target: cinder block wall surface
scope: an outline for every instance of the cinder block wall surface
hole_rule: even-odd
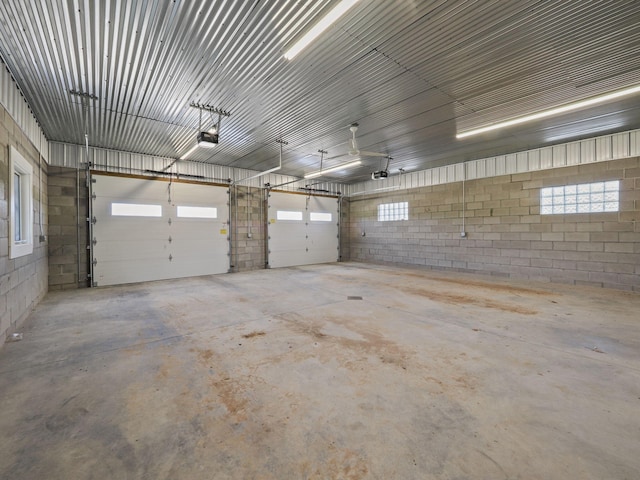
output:
[[[339,225],[340,245],[340,261],[348,261],[350,258],[350,234],[349,227],[350,229],[349,216],[349,199],[343,196],[340,200],[340,221]]]
[[[62,290],[88,287],[88,234],[87,221],[88,213],[86,179],[84,168],[79,171],[73,168],[50,166],[49,171],[48,196],[49,220],[49,274],[48,281],[50,290]],[[80,199],[79,206],[77,200],[79,195]]]
[[[348,202],[349,212],[348,238],[344,239],[352,260],[356,261],[446,269],[542,281],[608,287],[627,290],[640,291],[640,157],[488,178],[465,182],[465,222],[466,238],[460,238],[463,222],[462,182],[454,183],[371,196],[355,197]],[[544,187],[587,183],[620,179],[620,211],[607,213],[540,215],[540,189]],[[380,203],[405,202],[409,203],[409,221],[377,221],[377,208]]]
[[[47,249],[46,242],[40,242],[41,233],[47,236],[47,164],[40,157],[36,148],[4,108],[0,105],[0,345],[4,344],[7,334],[17,331],[31,310],[47,293]],[[14,259],[9,259],[9,225],[10,217],[9,204],[10,187],[8,182],[10,174],[9,146],[14,146],[33,167],[33,202],[34,224],[33,228],[34,244],[33,253]]]
[[[265,269],[266,255],[266,204],[265,193],[263,189],[240,186],[232,186],[230,191],[231,207],[230,227],[231,231],[231,271],[235,272],[261,269]]]

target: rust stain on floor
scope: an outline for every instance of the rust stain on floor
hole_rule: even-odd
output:
[[[364,459],[359,456],[354,452],[350,450],[346,450],[342,456],[334,457],[329,460],[326,464],[316,470],[307,478],[317,480],[332,478],[330,479],[360,480],[366,478],[368,471],[367,465]]]
[[[353,361],[354,352],[364,354],[371,358],[377,358],[381,363],[395,365],[407,371],[408,359],[413,353],[403,350],[400,346],[383,335],[369,330],[355,328],[354,324],[345,325],[340,316],[325,315],[320,319],[312,321],[294,313],[279,317],[285,321],[288,327],[293,331],[310,337],[321,346],[329,346],[333,345],[341,347],[337,352],[333,349],[329,350],[322,350],[317,354],[323,357],[340,359],[345,367],[356,369],[360,367],[363,361]],[[326,321],[344,326],[364,339],[361,340],[328,334],[322,331],[323,325]]]
[[[452,294],[444,292],[429,290],[422,288],[406,287],[404,291],[409,294],[418,295],[429,299],[433,301],[455,305],[460,304],[464,304],[473,305],[485,308],[496,309],[507,312],[528,315],[534,315],[538,313],[537,311],[520,305],[516,305],[497,301],[491,299],[466,295]]]
[[[242,337],[247,339],[259,336],[263,336],[266,335],[266,332],[262,331],[253,331],[253,332],[246,334],[242,335]]]
[[[460,278],[455,278],[437,277],[422,273],[404,272],[383,272],[386,274],[401,277],[405,277],[419,278],[427,281],[436,282],[440,282],[459,285],[467,287],[473,287],[502,292],[516,294],[534,295],[538,296],[543,295],[556,296],[561,294],[550,291],[540,290],[517,286],[509,285],[498,283],[486,282],[479,280]]]
[[[435,281],[443,282],[486,289],[491,290],[517,294],[538,295],[560,295],[554,292],[538,290],[522,287],[478,281],[479,280],[461,279],[452,279],[439,277],[428,278]]]

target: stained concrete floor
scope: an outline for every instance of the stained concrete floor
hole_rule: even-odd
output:
[[[640,295],[615,291],[499,280],[484,277],[347,263],[262,271],[49,294],[24,325],[22,342],[6,344],[0,351],[0,478],[5,479],[624,479],[640,479]]]

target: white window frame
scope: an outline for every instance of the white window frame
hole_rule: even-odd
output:
[[[399,221],[408,220],[408,202],[397,202],[393,203],[379,204],[378,206],[378,221]]]
[[[33,198],[33,167],[18,151],[15,147],[10,146],[10,176],[9,189],[10,195],[9,248],[9,258],[13,259],[33,253],[33,207],[34,203]],[[20,185],[19,192],[15,191],[14,181],[17,174],[20,178]],[[19,209],[19,219],[16,218],[16,210]],[[18,224],[20,232],[15,231]],[[16,234],[19,234],[19,239],[16,241]]]
[[[619,180],[581,184],[547,187],[540,189],[540,215],[588,213],[619,212]]]

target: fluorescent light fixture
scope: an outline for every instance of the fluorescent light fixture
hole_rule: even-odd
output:
[[[268,174],[272,173],[281,169],[281,165],[277,166],[267,170],[248,177],[245,177],[237,181],[233,182],[233,185],[236,185],[245,181],[246,181],[261,177]]]
[[[184,160],[194,152],[199,146],[199,144],[196,144],[187,152],[180,157],[180,160]]]
[[[348,195],[349,197],[353,196],[364,195],[373,193],[381,191],[385,191],[398,190],[401,188],[400,185],[393,185],[395,186],[391,186],[378,188],[371,190],[367,190],[355,192],[352,194]]]
[[[359,1],[360,0],[343,0],[335,7],[310,30],[287,51],[284,56],[287,60],[291,60],[306,47],[312,42],[330,26]]]
[[[333,167],[321,170],[307,174],[303,177],[306,179],[314,178],[325,174],[344,169],[354,167],[361,164],[361,160],[354,161],[343,164]]]
[[[594,97],[589,99],[576,102],[551,109],[506,121],[469,131],[457,134],[455,138],[459,139],[478,134],[531,121],[540,119],[571,111],[616,99],[625,96],[640,92],[640,84],[633,87]]]

